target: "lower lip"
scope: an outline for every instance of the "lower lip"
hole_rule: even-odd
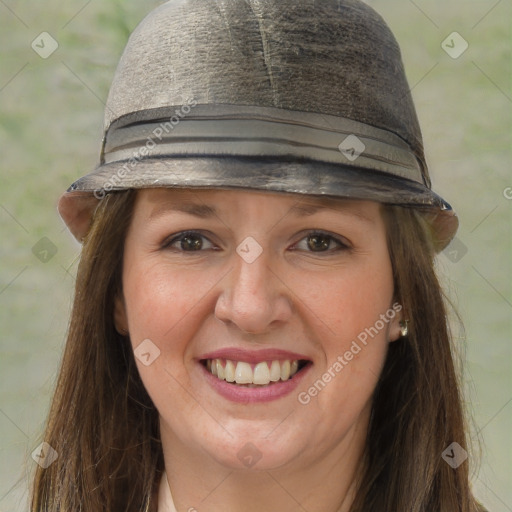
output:
[[[253,388],[238,386],[219,379],[208,371],[204,364],[198,363],[202,369],[202,372],[208,382],[215,391],[228,400],[239,403],[244,403],[267,402],[279,399],[292,393],[297,387],[311,367],[311,363],[309,363],[291,378],[286,381],[281,381],[265,386]]]

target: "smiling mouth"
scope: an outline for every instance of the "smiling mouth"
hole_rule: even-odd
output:
[[[282,360],[264,361],[254,364],[241,361],[234,361],[226,359],[208,359],[200,361],[211,374],[219,379],[238,386],[249,387],[263,387],[286,381],[290,379],[308,365],[309,361],[303,360]]]

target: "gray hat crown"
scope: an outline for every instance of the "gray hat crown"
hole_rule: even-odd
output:
[[[408,144],[424,169],[425,165],[421,133],[402,63],[399,47],[393,35],[379,14],[359,0],[214,0],[171,0],[150,13],[132,34],[120,61],[108,99],[105,120],[106,130],[115,119],[134,112],[171,105],[180,105],[192,97],[199,104],[222,104],[272,107],[302,112],[311,112],[347,118],[395,133]],[[425,170],[425,184],[431,185]]]

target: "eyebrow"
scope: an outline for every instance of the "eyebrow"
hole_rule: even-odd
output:
[[[288,213],[300,217],[309,216],[323,210],[331,210],[354,216],[366,222],[371,223],[375,222],[370,218],[358,210],[349,208],[340,203],[335,206],[331,206],[319,204],[298,203],[291,207]]]
[[[182,212],[201,218],[210,218],[218,215],[216,207],[204,204],[199,204],[191,202],[186,202],[168,203],[166,202],[152,211],[149,217],[150,220],[157,218],[169,212]]]
[[[149,220],[153,220],[169,212],[182,212],[202,219],[211,218],[219,215],[218,211],[214,205],[200,204],[188,201],[180,201],[171,203],[167,202],[154,209],[149,216]],[[297,217],[303,217],[310,216],[320,211],[329,210],[333,210],[356,217],[368,223],[373,223],[372,219],[364,215],[362,212],[344,207],[340,204],[336,207],[319,204],[297,203],[290,208],[286,215],[293,215]]]

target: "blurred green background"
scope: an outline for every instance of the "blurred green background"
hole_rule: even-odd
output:
[[[26,510],[27,478],[35,468],[30,453],[38,446],[64,342],[79,249],[55,211],[58,197],[72,181],[94,168],[99,156],[104,104],[115,67],[129,34],[146,13],[162,2],[50,0],[38,3],[26,0],[0,0],[0,330],[0,461],[0,512]],[[466,398],[474,420],[473,437],[482,441],[481,466],[477,450],[471,457],[476,495],[494,512],[512,511],[512,378],[511,359],[512,319],[512,208],[511,135],[512,115],[511,68],[511,35],[512,3],[508,0],[443,1],[437,0],[376,0],[368,2],[387,19],[400,44],[423,131],[434,188],[457,210],[461,223],[456,241],[438,257],[438,269],[447,293],[463,317],[465,333],[454,324],[457,345],[466,362],[464,375]],[[40,33],[47,32],[59,43],[56,52],[44,59],[30,47]],[[455,59],[465,42],[468,49]]]

